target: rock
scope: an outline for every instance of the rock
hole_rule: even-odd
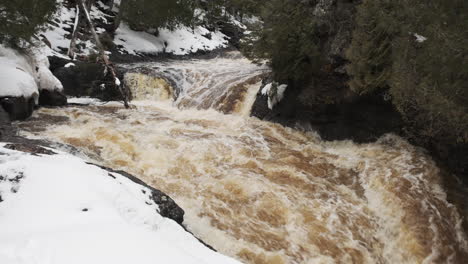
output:
[[[32,144],[34,143],[13,143],[5,145],[4,148],[29,153],[37,156],[38,154],[51,155],[57,154],[55,152],[38,145]]]
[[[45,90],[40,90],[39,101],[39,105],[44,106],[63,106],[67,104],[67,97],[61,92],[56,90],[52,91],[43,89]]]
[[[4,107],[0,107],[0,140],[3,140],[11,134],[13,134],[10,132],[12,132],[10,119],[8,113],[2,108]]]
[[[185,228],[182,224],[184,220],[184,213],[183,209],[178,206],[173,199],[164,193],[148,185],[144,182],[136,177],[124,171],[116,170],[102,166],[96,165],[97,164],[87,163],[89,164],[97,166],[107,171],[117,173],[129,179],[134,182],[147,188],[151,190],[151,197],[154,202],[158,205],[159,209],[159,213],[164,217],[170,218],[176,222],[180,225]],[[110,177],[114,177],[110,174],[109,175]]]
[[[71,60],[56,56],[49,56],[48,58],[50,66],[49,69],[53,72],[57,69],[63,67],[67,64],[73,61],[71,61]]]
[[[23,120],[31,116],[34,109],[35,103],[34,98],[16,97],[4,97],[0,99],[0,104],[3,108],[8,114],[11,120]]]
[[[350,139],[356,142],[369,142],[374,141],[384,134],[392,132],[397,133],[403,128],[403,122],[401,116],[390,102],[386,101],[383,94],[377,94],[365,96],[347,96],[340,98],[339,103],[325,104],[309,104],[300,97],[303,95],[299,89],[286,90],[285,98],[271,110],[268,109],[266,96],[258,94],[256,101],[252,109],[252,115],[262,119],[305,130],[312,130],[318,132],[323,139],[328,140],[343,140]]]
[[[64,89],[63,91],[67,96],[82,97],[94,97],[104,101],[123,100],[119,90],[115,85],[111,76],[110,73],[106,73],[105,68],[102,64],[85,62],[74,62],[75,66],[63,67],[57,68],[53,73],[62,83]]]
[[[104,78],[104,66],[100,64],[96,63],[78,62],[74,62],[75,66],[65,67],[60,67],[54,70],[53,74],[60,80],[64,88],[63,92],[69,96],[75,96],[79,97],[84,96],[89,96],[92,88],[97,83]]]

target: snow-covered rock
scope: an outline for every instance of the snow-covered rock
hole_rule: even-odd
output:
[[[0,97],[21,97],[29,98],[33,97],[37,101],[39,94],[38,87],[32,67],[30,63],[30,59],[24,55],[12,49],[0,45]]]
[[[274,106],[282,100],[284,96],[284,92],[285,92],[288,86],[288,85],[284,84],[278,85],[278,83],[274,82],[266,85],[262,88],[261,93],[263,95],[268,96],[268,107],[271,111],[272,110]]]
[[[31,115],[34,105],[38,104],[49,105],[62,105],[66,104],[66,98],[62,93],[63,87],[60,81],[53,75],[49,69],[49,62],[46,56],[43,52],[43,46],[30,46],[25,48],[23,52],[19,52],[10,48],[0,45],[0,105],[9,113],[11,120],[24,119]]]
[[[25,53],[20,53],[10,48],[0,45],[0,82],[2,85],[0,88],[0,97],[4,97],[9,96],[14,97],[18,97],[22,96],[27,98],[31,97],[38,98],[39,90],[62,91],[63,87],[60,81],[53,75],[49,69],[49,62],[47,57],[42,52],[41,47],[31,47],[25,50]]]
[[[0,144],[0,263],[14,264],[19,263],[59,264],[88,263],[126,263],[221,263],[226,264],[238,262],[213,251],[206,247],[174,221],[159,214],[160,209],[151,197],[152,192],[148,187],[136,183],[129,178],[117,173],[108,171],[87,163],[79,158],[58,151],[42,148],[33,149],[32,154],[29,147]]]

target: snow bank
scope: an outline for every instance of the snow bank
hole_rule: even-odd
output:
[[[33,73],[30,63],[27,57],[13,50],[0,45],[0,97],[19,97],[23,96],[27,98],[33,97],[37,99],[38,97],[38,87],[32,73]]]
[[[9,96],[14,97],[19,97],[23,96],[26,98],[32,97],[36,99],[36,104],[39,93],[39,89],[56,90],[63,91],[63,87],[61,83],[49,70],[49,62],[47,58],[43,53],[40,48],[36,48],[32,47],[24,52],[28,54],[22,54],[12,49],[0,45],[0,83],[2,84],[0,87],[0,97],[5,97]]]
[[[154,54],[163,52],[172,53],[176,55],[184,55],[200,51],[210,51],[219,48],[226,47],[228,42],[226,36],[220,32],[211,32],[202,26],[196,27],[192,32],[192,29],[188,27],[180,27],[172,31],[168,29],[159,29],[159,33],[158,37],[145,32],[139,32],[131,30],[125,23],[121,23],[116,32],[115,40],[115,44],[123,46],[123,50],[130,54],[134,55],[140,53]]]
[[[150,198],[150,190],[133,182],[117,173],[110,173],[100,168],[88,164],[76,157],[63,153],[55,155],[33,155],[4,148],[5,143],[0,143],[0,263],[45,263],[49,264],[76,263],[117,263],[200,263],[229,264],[238,262],[213,251],[204,246],[175,222],[158,214],[158,207]]]

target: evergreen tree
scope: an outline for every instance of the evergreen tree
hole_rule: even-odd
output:
[[[194,11],[194,6],[195,2],[192,0],[177,0],[179,1],[171,0],[121,0],[120,13],[121,18],[129,24],[131,28],[138,30],[157,29],[160,27],[173,27],[180,24],[190,25],[193,21]]]
[[[403,0],[396,1],[380,0],[364,0],[357,13],[357,25],[348,55],[350,61],[348,72],[352,78],[350,85],[352,89],[362,94],[378,90],[383,91],[388,90],[396,107],[403,115],[419,139],[437,138],[455,142],[456,141],[468,142],[468,6],[468,2],[464,0],[445,1]]]
[[[28,41],[47,20],[48,20],[55,10],[56,4],[56,0],[2,0],[0,3],[0,42],[6,42],[15,43],[21,40]]]
[[[277,81],[285,83],[290,82],[302,82],[318,74],[323,60],[320,50],[320,39],[317,25],[314,19],[311,15],[314,5],[310,5],[309,1],[283,0],[272,0],[265,3],[261,15],[264,22],[263,26],[254,31],[251,40],[246,42],[244,49],[246,55],[254,59],[265,59],[269,60]]]

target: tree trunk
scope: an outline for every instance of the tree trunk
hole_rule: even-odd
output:
[[[95,40],[96,45],[99,51],[100,56],[105,65],[107,69],[112,75],[115,86],[117,86],[120,92],[124,102],[124,106],[129,109],[128,101],[128,97],[126,92],[125,92],[119,79],[117,78],[115,70],[113,66],[109,60],[106,54],[98,35],[97,34],[95,30],[94,24],[91,19],[87,6],[84,1],[86,0],[79,0],[80,5],[85,15],[85,19],[87,20],[90,30]]]
[[[80,10],[79,5],[76,5],[76,15],[75,19],[74,26],[70,43],[69,51],[68,49],[67,55],[73,60],[75,59],[76,40],[78,32],[80,21],[81,23],[80,16]]]

